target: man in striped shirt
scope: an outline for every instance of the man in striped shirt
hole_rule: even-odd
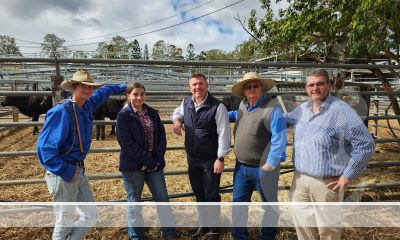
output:
[[[356,112],[347,103],[329,94],[332,84],[325,69],[308,72],[305,87],[310,100],[297,107],[293,112],[286,114],[287,125],[294,125],[293,159],[295,167],[295,171],[291,188],[290,196],[291,202],[343,202],[344,190],[348,184],[365,170],[375,148],[374,142],[368,130]],[[293,206],[292,211],[298,239],[341,239],[340,216],[338,208],[310,206]]]

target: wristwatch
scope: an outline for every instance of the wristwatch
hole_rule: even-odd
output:
[[[224,157],[221,157],[217,159],[221,162],[224,162]]]

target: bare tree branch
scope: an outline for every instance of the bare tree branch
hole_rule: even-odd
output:
[[[240,17],[238,13],[237,17],[233,18],[236,20],[240,23],[243,29],[255,40],[261,45],[263,45],[263,43],[250,32],[246,29],[245,25],[244,25],[246,20],[245,19],[242,23],[242,19],[241,21]]]

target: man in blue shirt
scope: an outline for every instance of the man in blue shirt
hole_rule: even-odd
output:
[[[48,187],[49,192],[53,197],[53,202],[94,202],[93,194],[86,175],[84,173],[84,161],[91,145],[93,123],[92,113],[112,94],[117,94],[125,91],[127,85],[123,84],[118,86],[107,86],[101,87],[102,84],[95,83],[89,72],[80,70],[73,75],[72,80],[66,80],[62,82],[61,87],[66,90],[72,91],[72,96],[58,104],[47,112],[43,128],[37,140],[37,149],[39,161],[46,168],[46,173],[45,177]],[[92,226],[96,223],[98,213],[96,206],[88,205],[83,206],[63,205],[55,205],[54,209],[56,221],[52,239],[83,239]],[[79,220],[75,222],[75,207],[80,216]]]
[[[251,202],[251,197],[255,188],[258,192],[263,202],[278,202],[277,196],[280,167],[280,162],[284,161],[286,157],[285,151],[287,143],[286,130],[286,123],[281,109],[275,102],[262,94],[272,89],[275,83],[272,79],[263,79],[255,72],[249,72],[244,75],[243,79],[232,87],[232,94],[238,96],[246,97],[240,104],[239,109],[228,113],[230,121],[235,121],[234,134],[234,147],[236,159],[236,163],[233,180],[233,202]],[[247,206],[241,206],[235,205],[232,209],[232,235],[235,240],[240,240],[249,239],[248,229],[247,231],[248,210]],[[261,239],[266,240],[271,240],[275,239],[276,233],[276,227],[279,217],[279,206],[263,205],[264,212],[262,222],[261,235]]]
[[[287,114],[286,119],[289,125],[294,125],[293,161],[295,166],[295,171],[291,188],[290,197],[292,202],[343,202],[344,190],[348,184],[365,170],[374,150],[375,145],[371,135],[359,116],[347,103],[329,94],[332,86],[328,73],[324,70],[315,70],[308,73],[305,88],[310,99],[298,107],[292,112]],[[307,205],[296,205],[292,207],[292,211],[298,239],[341,239],[340,216],[340,207],[325,206],[319,207]]]

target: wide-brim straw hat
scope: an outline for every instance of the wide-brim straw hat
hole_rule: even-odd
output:
[[[78,71],[74,73],[72,79],[70,80],[65,80],[61,83],[61,87],[65,90],[71,90],[71,86],[76,83],[79,83],[87,85],[93,86],[95,89],[100,87],[104,85],[103,84],[94,82],[93,78],[89,72],[85,70],[78,70]]]
[[[232,94],[236,96],[240,96],[244,97],[243,92],[243,88],[246,83],[250,81],[256,80],[260,82],[262,86],[263,90],[263,94],[264,93],[272,89],[275,85],[275,81],[272,79],[267,79],[261,78],[257,72],[247,72],[240,81],[232,86]]]

